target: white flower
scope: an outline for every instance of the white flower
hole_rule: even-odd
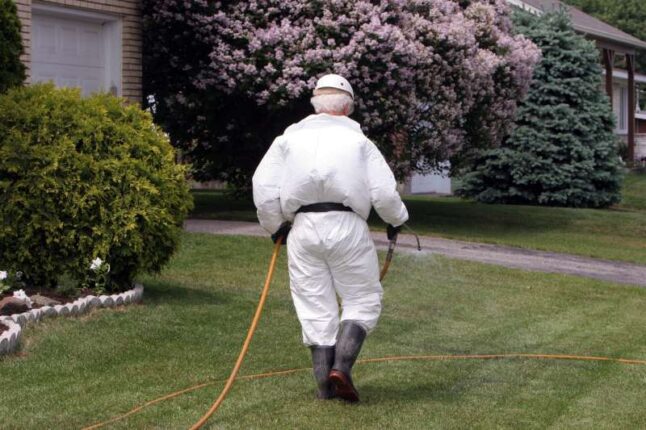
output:
[[[8,275],[6,271],[0,271],[0,281],[6,279]]]
[[[103,264],[103,260],[98,257],[91,262],[90,269],[94,271],[98,270],[101,266]]]
[[[25,302],[29,308],[31,308],[33,303],[31,299],[27,296],[23,289],[15,291],[14,290],[13,297],[14,297],[21,300],[25,301]]]

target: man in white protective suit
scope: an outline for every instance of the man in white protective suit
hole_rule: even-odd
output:
[[[311,349],[314,373],[318,386],[318,398],[329,399],[337,396],[349,402],[355,402],[360,399],[351,379],[351,371],[367,334],[375,328],[381,311],[382,287],[380,283],[377,253],[366,222],[372,206],[388,225],[388,238],[393,238],[408,218],[408,213],[397,191],[393,174],[379,150],[362,132],[359,124],[348,117],[353,111],[354,95],[350,82],[338,75],[330,74],[319,78],[311,101],[316,113],[287,128],[283,135],[276,138],[260,163],[253,177],[253,194],[260,224],[271,234],[274,242],[281,237],[286,238],[291,294],[302,329],[303,343]],[[340,298],[342,313],[339,319],[337,294]]]

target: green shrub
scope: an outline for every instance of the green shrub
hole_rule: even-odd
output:
[[[138,273],[158,271],[168,260],[177,247],[183,219],[193,204],[185,180],[185,169],[175,164],[174,152],[165,134],[153,124],[150,115],[135,105],[125,105],[122,100],[103,93],[82,99],[78,90],[62,89],[47,84],[11,89],[0,100],[0,270],[24,271],[24,279],[28,286],[55,286],[58,278],[65,273],[80,283],[87,282],[88,268],[96,257],[110,264],[110,290],[128,288]]]
[[[540,17],[521,14],[516,17],[516,28],[541,48],[543,58],[534,71],[533,80],[526,99],[520,104],[513,132],[500,148],[484,152],[474,162],[469,172],[465,173],[457,193],[487,203],[515,203],[558,206],[585,207],[607,207],[619,201],[622,178],[622,165],[618,153],[617,139],[613,133],[614,119],[609,100],[601,89],[601,71],[598,51],[594,44],[575,32],[566,13],[547,13]]]
[[[21,85],[25,78],[25,67],[20,60],[20,56],[23,50],[20,32],[21,26],[17,14],[16,4],[11,0],[0,0],[0,93],[5,92],[9,87]]]

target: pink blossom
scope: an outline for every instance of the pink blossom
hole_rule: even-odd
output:
[[[419,166],[417,159],[436,161],[447,159],[468,147],[498,144],[512,123],[517,103],[528,89],[533,68],[541,52],[525,37],[512,34],[508,8],[505,0],[385,0],[378,2],[366,0],[323,0],[315,2],[296,0],[255,0],[247,2],[224,2],[214,4],[216,12],[193,19],[196,37],[210,48],[211,65],[195,76],[193,85],[197,88],[232,94],[241,91],[260,105],[277,108],[298,102],[309,96],[317,77],[325,73],[334,72],[344,75],[354,87],[357,103],[355,116],[368,136],[377,142],[400,173]],[[179,0],[164,0],[162,4]]]

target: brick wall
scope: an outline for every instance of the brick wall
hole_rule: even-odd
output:
[[[122,23],[122,96],[139,103],[142,96],[142,37],[141,8],[139,0],[50,0],[41,4],[57,6],[68,6],[72,8],[101,13],[107,13],[121,17]],[[28,69],[28,82],[31,53],[31,32],[32,10],[32,0],[16,0],[19,15],[22,25],[22,35],[24,47],[24,52],[22,58]]]

